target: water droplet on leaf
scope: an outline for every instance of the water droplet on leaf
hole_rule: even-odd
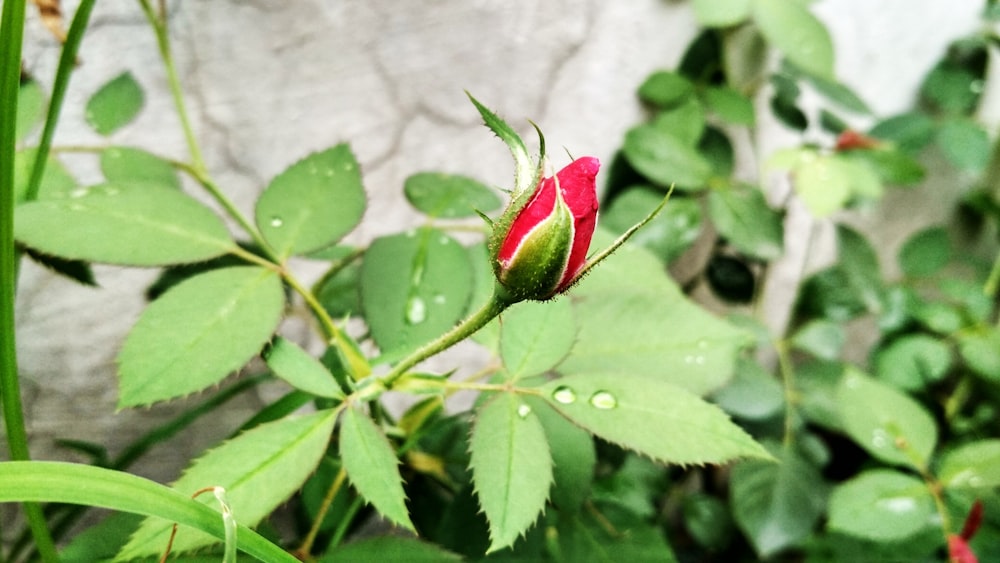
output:
[[[517,411],[518,416],[522,418],[526,418],[531,412],[531,407],[523,403],[518,406]]]
[[[442,294],[439,294],[434,296],[433,301],[435,304],[442,305],[446,303],[446,296]]]
[[[617,407],[617,398],[609,392],[605,391],[598,391],[591,396],[590,400],[590,404],[596,408],[604,410],[608,410]]]
[[[270,221],[270,225],[273,227],[278,228],[282,226],[283,224],[283,220],[279,217],[272,217]]]
[[[875,429],[872,433],[872,445],[877,448],[882,448],[886,447],[889,443],[888,436],[884,430],[880,429]]]
[[[577,398],[576,392],[572,389],[566,386],[560,386],[553,391],[552,398],[557,402],[563,404],[571,404],[575,402]]]
[[[72,198],[80,198],[88,194],[88,190],[85,188],[78,188],[73,190],[68,194]]]
[[[426,318],[426,305],[423,299],[418,296],[413,296],[408,299],[406,309],[406,314],[405,318],[408,323],[413,324],[418,324],[423,322]]]

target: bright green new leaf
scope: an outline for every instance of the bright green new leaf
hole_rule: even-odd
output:
[[[632,129],[626,133],[623,150],[626,158],[633,167],[651,181],[662,187],[666,187],[676,184],[678,189],[695,191],[704,188],[712,172],[710,165],[695,149],[676,137],[652,125],[642,125]]]
[[[835,360],[839,357],[846,340],[846,334],[841,324],[825,319],[816,319],[799,328],[792,337],[791,342],[793,347],[808,352],[819,359]]]
[[[174,166],[156,155],[137,148],[116,146],[108,148],[100,153],[100,164],[102,172],[109,183],[128,186],[136,184],[180,189],[181,184]]]
[[[942,227],[931,227],[913,234],[903,245],[899,252],[898,260],[901,268],[906,275],[914,277],[924,277],[932,275],[940,270],[947,264],[951,257],[952,249],[950,239],[946,230]]]
[[[843,208],[851,198],[852,192],[852,179],[851,172],[843,161],[833,156],[820,156],[801,162],[794,170],[794,188],[809,211],[818,218],[825,217]]]
[[[1000,331],[995,327],[986,327],[962,332],[958,335],[960,355],[965,361],[970,369],[984,378],[988,381],[1000,382]]]
[[[749,538],[759,556],[765,558],[801,541],[810,534],[823,511],[826,500],[827,489],[817,468],[804,459],[791,448],[780,451],[778,464],[753,460],[742,462],[733,468],[730,492],[734,518],[739,526]]]
[[[125,71],[105,84],[87,101],[84,118],[98,134],[107,136],[134,119],[144,104],[144,96],[143,91],[130,72]]]
[[[679,387],[654,378],[625,374],[588,373],[560,378],[545,384],[540,389],[550,404],[572,421],[601,438],[646,455],[661,462],[681,464],[700,463],[721,463],[741,457],[770,457],[767,452],[717,407]]]
[[[291,496],[315,469],[327,447],[335,423],[335,411],[327,410],[300,417],[286,418],[258,426],[228,441],[199,457],[172,486],[175,491],[188,496],[207,487],[223,487],[230,507],[239,523],[248,526],[255,525]],[[167,543],[173,523],[162,518],[147,518],[119,554],[120,560],[160,554]],[[182,531],[174,540],[173,553],[181,553],[215,543],[216,539],[200,532]],[[214,508],[218,504],[214,496],[205,494],[198,497],[198,501]]]
[[[750,14],[751,0],[692,0],[692,7],[699,23],[706,27],[727,27],[742,23]]]
[[[38,83],[34,80],[30,80],[19,85],[15,137],[19,141],[23,141],[41,122],[45,114],[46,100],[45,95]]]
[[[948,372],[952,364],[952,352],[950,346],[944,341],[925,334],[906,334],[877,349],[873,359],[875,373],[879,379],[906,391],[919,391],[930,383],[938,381]]]
[[[963,489],[993,489],[1000,486],[1000,439],[986,439],[968,443],[946,453],[941,459],[937,472],[937,476],[945,488],[952,490]]]
[[[311,252],[333,244],[350,231],[360,222],[366,206],[366,197],[362,183],[359,165],[347,144],[341,144],[324,151],[313,153],[292,165],[273,179],[257,201],[255,215],[257,225],[266,240],[281,257]]]
[[[926,527],[933,525],[936,514],[934,502],[926,484],[916,477],[889,469],[877,469],[866,471],[835,488],[830,498],[828,528],[833,530],[857,537],[879,542],[902,541],[914,535]]]
[[[396,562],[417,563],[457,563],[464,560],[461,556],[443,549],[435,544],[424,542],[414,538],[391,536],[382,536],[357,540],[335,548],[331,550],[324,556],[318,559],[318,563],[351,563],[383,561],[387,563]]]
[[[753,0],[753,18],[765,38],[795,65],[807,72],[823,78],[832,79],[834,56],[833,46],[828,32],[821,22],[812,15],[802,3],[785,0]]]
[[[686,251],[698,237],[702,229],[702,208],[697,200],[674,195],[661,213],[635,233],[628,241],[632,244],[643,246],[666,263],[670,263]],[[602,210],[600,218],[602,227],[617,233],[623,233],[647,216],[650,210],[655,208],[662,200],[664,192],[643,186],[634,186],[626,189],[611,201],[606,210]]]
[[[341,421],[340,436],[340,452],[343,465],[352,484],[366,501],[372,504],[379,513],[392,522],[410,530],[414,530],[405,502],[405,494],[395,451],[384,434],[366,413],[354,407],[346,408]]]
[[[376,239],[365,253],[360,276],[361,302],[371,333],[384,355],[414,348],[439,336],[455,325],[465,312],[472,290],[472,273],[467,252],[461,245],[442,231],[432,228],[422,228]]]
[[[627,244],[593,269],[572,292],[579,328],[576,344],[570,354],[557,368],[562,374],[619,374],[644,377],[651,381],[669,382],[701,396],[721,386],[732,376],[736,352],[747,343],[747,335],[687,300],[676,285],[663,270],[662,262],[642,248]],[[593,245],[598,248],[606,246],[611,237],[599,228]]]
[[[119,407],[143,405],[189,394],[219,382],[228,374],[240,368],[256,354],[273,333],[281,317],[284,305],[284,295],[278,274],[258,267],[241,266],[219,269],[194,276],[176,285],[146,308],[129,334],[118,357],[119,369]]]
[[[515,394],[501,393],[478,409],[470,440],[471,461],[470,465],[479,502],[489,523],[490,543],[489,553],[510,546],[532,525],[543,509],[552,483],[552,459],[541,422],[531,407]]]
[[[576,334],[576,325],[571,304],[568,299],[556,299],[544,302],[524,302],[505,311],[501,318],[500,351],[507,372],[513,380],[543,373],[557,365],[569,352],[575,342]]]
[[[150,186],[129,186],[104,185],[73,190],[66,197],[41,199],[18,206],[15,213],[14,235],[22,243],[41,252],[71,259],[136,266],[151,266],[187,263],[205,260],[235,250],[235,245],[222,221],[208,208],[177,190]]]
[[[296,388],[321,397],[334,398],[342,398],[343,394],[332,374],[319,361],[293,342],[279,336],[274,339],[263,355],[268,366],[276,375]]]
[[[707,201],[709,214],[716,229],[735,247],[745,253],[764,260],[774,260],[782,255],[784,233],[782,215],[770,208],[759,189],[751,187],[740,189],[724,189],[714,190],[709,193]]]
[[[477,100],[470,93],[465,92],[482,117],[485,125],[505,143],[513,156],[515,163],[515,184],[512,193],[515,198],[523,192],[532,188],[541,173],[540,166],[534,165],[521,138],[517,134],[506,122]],[[540,158],[544,156],[544,145]]]
[[[657,71],[648,76],[638,89],[638,96],[644,101],[665,108],[672,107],[689,98],[694,92],[694,87],[690,80],[681,74],[670,71]]]
[[[155,517],[161,521],[181,524],[179,535],[185,535],[198,530],[215,537],[217,542],[225,536],[222,516],[218,511],[178,491],[134,475],[98,467],[62,462],[14,461],[0,463],[0,502],[46,502],[84,505]],[[294,563],[298,561],[283,549],[268,541],[241,523],[238,534],[238,548],[263,561]],[[156,553],[162,552],[162,546],[158,546]]]
[[[931,415],[918,403],[899,391],[864,374],[849,368],[844,375],[837,389],[837,400],[840,405],[840,416],[844,429],[853,440],[875,457],[887,463],[913,467],[919,470],[925,468],[937,441],[937,427]]]
[[[495,191],[474,179],[465,176],[433,172],[425,172],[409,176],[404,183],[404,192],[407,199],[415,208],[432,217],[449,218],[473,217],[479,212],[486,213],[498,209],[502,203]]]

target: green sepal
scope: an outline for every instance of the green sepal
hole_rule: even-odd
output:
[[[477,109],[482,117],[486,126],[492,130],[509,148],[515,161],[515,187],[513,191],[515,198],[523,192],[528,191],[536,184],[541,175],[541,157],[537,165],[533,164],[532,160],[523,141],[510,126],[493,112],[482,104],[466,91],[467,96]],[[539,133],[542,144],[542,155],[544,155],[544,140]]]
[[[573,215],[557,189],[555,206],[551,215],[538,225],[525,237],[512,257],[510,263],[498,273],[498,280],[516,300],[547,300],[553,296],[566,269],[575,234],[575,225]],[[494,258],[497,268],[500,263]]]

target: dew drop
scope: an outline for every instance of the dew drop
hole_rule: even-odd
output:
[[[573,404],[577,399],[576,391],[566,386],[560,386],[555,389],[552,396],[555,401],[562,404]]]
[[[872,445],[877,448],[883,448],[887,446],[889,442],[888,437],[885,431],[881,429],[876,429],[872,431]]]
[[[353,164],[349,163],[346,163],[343,167],[344,170],[346,171],[350,171],[354,169],[354,168]]]
[[[68,194],[72,198],[80,198],[88,194],[88,190],[85,188],[78,188],[73,190]]]
[[[408,299],[406,309],[406,314],[405,318],[408,323],[413,324],[421,324],[426,318],[426,304],[423,299],[418,296],[413,296]]]
[[[332,168],[329,168],[324,171],[325,176],[330,177],[334,176],[335,172]]]
[[[518,416],[522,418],[526,418],[531,412],[531,407],[523,403],[518,406],[517,411]]]
[[[590,403],[593,407],[604,410],[612,409],[618,406],[616,397],[607,391],[598,391],[591,396]]]
[[[448,245],[451,241],[450,237],[445,236],[441,236],[443,237],[440,237],[439,242],[441,245]]]
[[[406,231],[405,235],[407,238],[411,238],[415,237],[416,233],[416,229],[411,229]]]
[[[446,303],[446,296],[442,294],[434,295],[433,302],[438,305],[442,305]]]
[[[283,224],[283,220],[279,217],[276,216],[271,218],[270,223],[271,226],[277,228],[281,227]]]
[[[978,94],[982,93],[984,89],[984,80],[974,80],[969,84],[969,88],[972,93]]]

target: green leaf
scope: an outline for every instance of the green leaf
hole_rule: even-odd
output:
[[[562,511],[569,512],[579,511],[590,494],[597,462],[594,441],[589,433],[570,422],[538,397],[525,396],[524,401],[537,416],[543,427],[552,456],[554,481],[550,493],[552,503]]]
[[[696,18],[701,25],[707,27],[729,27],[740,23],[750,15],[751,0],[692,0],[692,5]]]
[[[710,87],[705,90],[704,94],[706,106],[724,121],[731,124],[753,126],[755,122],[755,111],[751,100],[736,89],[726,86],[720,87]]]
[[[943,60],[927,74],[921,87],[920,94],[929,105],[943,113],[954,115],[968,114],[973,111],[980,96],[981,88],[981,78],[969,70],[948,60]]]
[[[677,188],[683,190],[697,190],[704,187],[712,173],[711,166],[695,149],[676,137],[652,125],[642,125],[629,130],[626,134],[623,150],[626,158],[635,169],[657,185],[667,187],[676,184]]]
[[[735,163],[735,152],[733,146],[725,132],[715,126],[707,125],[698,143],[697,149],[709,163],[715,176],[722,178],[732,177]]]
[[[499,197],[492,189],[469,177],[435,172],[425,172],[412,175],[404,181],[404,192],[407,199],[415,208],[432,217],[451,218],[471,217],[480,212],[486,213],[498,209],[502,203]]]
[[[992,489],[1000,486],[1000,439],[984,439],[963,445],[946,453],[941,459],[937,472],[937,476],[945,488],[950,490],[965,489]]]
[[[752,460],[739,463],[733,468],[730,486],[730,492],[734,518],[739,526],[749,538],[758,556],[765,558],[801,541],[811,533],[824,509],[826,498],[826,488],[818,469],[787,447],[779,453],[779,464]]]
[[[879,179],[888,184],[900,186],[911,186],[923,180],[926,174],[924,167],[911,156],[896,148],[887,148],[883,147],[869,150],[855,150],[841,155],[849,160],[862,162],[868,165]]]
[[[691,97],[694,92],[694,87],[690,80],[678,73],[669,71],[657,71],[648,76],[638,89],[639,98],[646,102],[665,108],[676,106]]]
[[[125,71],[102,86],[87,102],[84,118],[96,132],[102,135],[107,136],[134,119],[144,104],[144,96],[143,91],[130,72]]]
[[[811,14],[803,4],[786,0],[753,0],[753,18],[765,38],[796,66],[808,73],[832,80],[834,55],[833,47],[829,34],[823,24]]]
[[[490,537],[490,552],[511,546],[532,524],[543,510],[552,481],[552,460],[543,427],[534,411],[516,395],[511,393],[501,393],[478,410],[470,439],[471,460],[470,465],[479,501],[489,523]]]
[[[541,171],[540,166],[534,166],[525,146],[522,140],[510,126],[493,112],[479,102],[471,94],[465,92],[482,117],[486,126],[505,143],[511,152],[515,162],[515,184],[512,193],[515,198],[523,192],[532,188],[538,179]],[[544,151],[541,152],[540,159],[544,157]]]
[[[769,457],[768,453],[719,409],[677,386],[655,379],[633,375],[591,373],[560,378],[539,387],[548,402],[572,421],[601,438],[646,455],[658,461],[678,464],[701,463],[721,463],[740,457]]]
[[[869,132],[870,136],[892,142],[900,149],[907,152],[917,152],[928,144],[934,138],[935,124],[933,120],[923,112],[909,112],[887,118],[877,123]]]
[[[32,79],[20,85],[18,92],[15,139],[22,142],[42,121],[45,115],[47,101],[44,93],[38,83]]]
[[[101,152],[100,159],[101,170],[108,182],[119,185],[129,186],[135,184],[180,189],[181,185],[175,169],[170,163],[155,155],[146,151],[136,148],[115,146]]]
[[[1000,331],[995,327],[987,327],[963,332],[958,335],[959,352],[971,370],[989,381],[1000,382]]]
[[[952,352],[947,343],[925,334],[903,335],[875,352],[874,359],[875,373],[879,379],[906,391],[919,391],[930,383],[941,380],[952,366]]]
[[[574,344],[576,336],[576,325],[571,304],[568,299],[557,299],[545,302],[525,302],[509,309],[503,313],[501,318],[500,351],[505,367],[512,380],[543,373],[554,367],[567,355]]]
[[[37,199],[44,199],[66,197],[78,187],[77,181],[68,171],[56,157],[50,154],[40,183]],[[19,151],[14,156],[14,196],[16,205],[23,202],[27,191],[27,185],[38,149],[31,148]]]
[[[43,502],[64,503],[98,507],[154,517],[201,531],[221,540],[225,536],[221,513],[182,493],[144,478],[122,472],[91,466],[62,462],[12,461],[0,463],[0,502]],[[295,563],[297,560],[281,548],[265,539],[244,525],[240,525],[238,535],[239,548],[248,554],[265,561]],[[191,531],[183,526],[178,534],[183,536]],[[163,548],[154,546],[157,554]]]
[[[358,224],[365,210],[366,200],[358,163],[347,144],[340,144],[332,148],[311,154],[292,165],[273,179],[257,201],[255,215],[257,225],[265,239],[281,257],[312,252],[335,243]]]
[[[840,405],[836,399],[836,394],[843,372],[843,365],[839,363],[822,361],[810,361],[796,367],[795,388],[796,396],[800,397],[799,410],[805,419],[827,429],[841,431],[842,425],[840,419]]]
[[[912,476],[888,469],[867,470],[835,488],[830,498],[828,528],[833,530],[857,537],[881,542],[905,540],[929,526],[934,525],[935,506],[926,484]]]
[[[839,323],[823,319],[817,319],[810,322],[798,329],[792,337],[791,343],[795,348],[808,352],[819,359],[835,360],[839,357],[846,340],[846,333]]]
[[[714,190],[709,193],[707,201],[709,215],[715,228],[735,247],[748,255],[765,260],[773,260],[782,256],[784,234],[781,214],[771,209],[758,188],[748,187],[744,189],[724,189]]]
[[[355,541],[336,548],[317,560],[320,563],[349,563],[383,561],[388,562],[433,563],[459,562],[463,560],[461,556],[443,549],[439,546],[412,538],[391,536],[383,536]]]
[[[868,309],[872,311],[882,310],[882,301],[883,285],[878,257],[874,249],[865,237],[856,231],[844,225],[837,225],[837,239],[839,267],[850,285],[864,302]]]
[[[39,251],[70,259],[138,266],[166,265],[202,261],[234,250],[235,246],[224,224],[211,210],[177,190],[147,186],[125,186],[104,185],[74,190],[66,198],[42,199],[20,205],[16,209],[14,231],[18,241]]]
[[[591,271],[573,292],[579,331],[576,344],[570,355],[558,366],[558,372],[566,374],[617,374],[642,376],[650,381],[664,381],[702,395],[724,384],[732,374],[736,352],[747,342],[745,334],[686,299],[674,282],[665,273],[661,262],[642,248],[627,244]],[[604,247],[611,237],[600,228],[595,236],[595,247]]]
[[[352,484],[365,499],[372,504],[381,515],[394,523],[410,530],[414,530],[405,502],[405,494],[395,451],[383,433],[367,415],[355,407],[345,409],[341,422],[340,435],[340,452],[343,465]]]
[[[284,305],[284,295],[278,274],[258,267],[229,267],[194,276],[172,288],[146,308],[129,334],[118,357],[119,369],[119,407],[137,406],[186,395],[214,384],[249,361],[272,335],[280,319]]]
[[[691,147],[696,147],[703,134],[706,125],[704,109],[696,97],[691,97],[674,108],[662,110],[656,115],[651,124],[654,128],[658,129]]]
[[[696,200],[675,195],[657,216],[633,235],[629,242],[646,248],[668,264],[685,252],[698,237],[702,229],[702,215],[701,206]],[[663,195],[661,191],[642,186],[634,186],[626,189],[611,201],[607,209],[602,211],[600,219],[602,227],[617,233],[624,233],[648,215],[662,200]]]
[[[734,532],[734,524],[727,504],[717,498],[704,493],[696,493],[684,496],[682,511],[684,528],[701,547],[713,551],[719,551],[724,550],[731,540]]]
[[[730,383],[713,394],[712,400],[727,412],[737,417],[752,420],[764,420],[780,413],[784,405],[783,389],[780,383],[757,363],[740,357],[737,362],[736,375]]]
[[[840,404],[840,417],[846,432],[855,442],[879,460],[891,464],[908,466],[921,470],[925,468],[937,441],[937,427],[931,415],[918,403],[904,394],[853,369],[848,369],[838,386],[837,400]]]
[[[362,306],[372,335],[384,354],[407,350],[429,341],[452,328],[464,313],[472,290],[472,274],[468,254],[460,244],[440,230],[426,227],[404,233],[380,238],[374,241],[365,253],[360,280]]]
[[[981,173],[986,166],[990,157],[991,143],[987,132],[972,120],[965,118],[956,118],[944,122],[939,128],[937,134],[937,143],[944,155],[952,165],[961,171],[976,174]]]
[[[852,181],[851,172],[844,164],[845,162],[833,156],[821,156],[801,163],[795,170],[795,177],[794,187],[796,192],[801,198],[807,209],[818,218],[825,217],[844,208],[852,194]]]
[[[678,560],[665,540],[662,529],[628,511],[618,507],[601,505],[595,511],[585,511],[560,517],[552,535],[558,540],[558,549],[563,561],[595,563],[619,563],[623,561],[669,563],[677,563]]]
[[[914,234],[909,237],[900,249],[898,259],[900,267],[907,276],[916,277],[924,277],[932,275],[941,270],[950,260],[952,251],[949,237],[947,231],[942,227],[930,227]]]
[[[245,526],[254,526],[291,496],[314,470],[326,449],[335,421],[335,411],[327,410],[304,416],[284,419],[258,426],[210,450],[193,462],[180,479],[172,484],[172,489],[183,495],[190,495],[208,486],[224,487],[229,504],[238,521]],[[168,540],[173,522],[161,518],[147,518],[119,554],[120,560],[160,554]],[[174,541],[173,552],[180,553],[215,543],[217,540],[202,533],[178,533]],[[214,505],[217,501],[210,495],[200,495],[197,502]]]
[[[293,342],[279,336],[275,338],[262,355],[268,366],[276,375],[296,388],[321,397],[334,398],[343,398],[343,394],[332,374],[314,357]]]

